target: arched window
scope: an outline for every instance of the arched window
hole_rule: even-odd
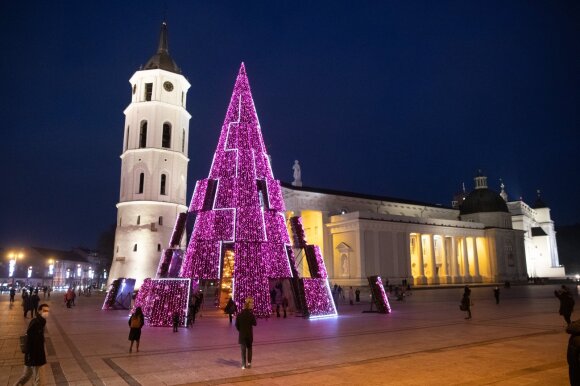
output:
[[[185,141],[185,131],[183,128],[182,133],[182,153],[184,153]]]
[[[137,251],[137,244],[134,244],[133,251]]]
[[[161,174],[160,189],[160,194],[162,195],[166,195],[166,181],[167,177],[166,174]]]
[[[130,126],[127,126],[126,135],[125,150],[129,149],[128,148],[129,142]]]
[[[165,148],[170,148],[171,146],[171,124],[167,122],[163,124],[162,143],[162,147]]]
[[[140,225],[140,214],[137,219],[137,225]]]
[[[158,244],[157,247],[157,251],[161,251],[161,244]]]
[[[138,194],[142,194],[144,189],[144,173],[140,173],[139,180],[139,185]]]
[[[145,148],[147,143],[147,121],[143,121],[142,120],[140,129],[139,146],[141,148]]]

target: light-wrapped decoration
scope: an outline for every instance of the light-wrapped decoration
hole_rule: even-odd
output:
[[[174,248],[179,247],[185,230],[187,217],[187,213],[179,213],[176,220],[169,244],[169,248]]]
[[[301,217],[297,216],[294,216],[289,219],[292,232],[292,236],[293,246],[296,248],[306,248],[307,242],[305,232],[303,226]]]
[[[389,301],[383,286],[381,277],[376,275],[367,277],[372,295],[378,311],[380,313],[390,313],[391,309]]]
[[[220,280],[220,262],[227,246],[234,250],[234,278],[233,291],[238,310],[242,309],[246,297],[254,297],[254,311],[257,316],[270,316],[269,280],[293,277],[287,250],[289,239],[283,216],[284,206],[279,181],[274,180],[244,66],[242,62],[236,81],[207,180],[198,181],[189,211],[197,214],[192,235],[186,252],[180,275],[181,277]]]
[[[315,278],[319,278],[326,279],[327,275],[323,258],[320,252],[320,249],[318,245],[306,245],[305,249],[305,253],[311,276],[311,277]]]
[[[172,249],[167,249],[162,252],[159,265],[158,264],[157,274],[157,278],[166,278],[168,275],[170,264],[172,259],[173,251]]]
[[[337,313],[330,289],[330,287],[327,279],[315,278],[303,278],[301,280],[304,288],[305,308],[304,312],[310,318],[333,317],[337,315]]]
[[[188,305],[188,301],[190,296],[191,280],[171,278],[172,279],[146,279],[140,290],[135,303],[135,307],[141,307],[146,319],[147,325],[154,326],[171,326],[174,312],[178,313],[181,325],[185,325],[187,319]]]

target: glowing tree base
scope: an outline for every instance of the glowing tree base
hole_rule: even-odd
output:
[[[140,289],[135,303],[135,307],[141,307],[146,319],[147,325],[154,326],[172,326],[173,322],[173,314],[177,312],[180,319],[180,325],[185,325],[187,320],[188,304],[190,297],[191,279],[170,278],[168,279],[146,279]]]

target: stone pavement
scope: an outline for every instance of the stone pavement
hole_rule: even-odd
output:
[[[176,334],[169,328],[144,327],[142,335],[140,353],[129,353],[127,311],[100,311],[103,295],[77,298],[77,307],[68,310],[61,302],[62,294],[54,293],[50,317],[47,323],[47,365],[42,368],[48,385],[173,385],[192,384],[207,385],[230,384],[255,385],[568,385],[565,353],[567,341],[563,320],[558,314],[558,301],[552,293],[557,286],[541,286],[517,286],[501,290],[501,304],[495,305],[491,286],[473,288],[473,320],[464,320],[465,314],[458,309],[462,288],[417,290],[403,302],[391,301],[393,312],[388,315],[362,313],[370,304],[339,304],[339,318],[311,320],[290,316],[286,319],[259,320],[255,332],[253,368],[245,370],[240,369],[240,356],[235,327],[229,325],[228,317],[207,307],[192,329],[181,328]],[[0,295],[0,385],[12,385],[22,372],[23,358],[18,346],[18,337],[26,328],[28,320],[24,320],[19,301],[9,307],[8,294]]]

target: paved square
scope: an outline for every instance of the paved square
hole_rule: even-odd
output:
[[[463,288],[417,290],[403,302],[391,301],[393,313],[386,315],[361,313],[369,307],[369,302],[353,306],[339,303],[339,318],[310,320],[294,317],[259,320],[255,332],[253,369],[241,370],[237,332],[223,313],[212,310],[208,303],[192,329],[181,328],[176,334],[169,328],[144,327],[142,335],[140,352],[129,354],[127,311],[100,311],[103,296],[77,297],[77,305],[70,310],[63,306],[61,293],[53,293],[51,314],[47,324],[47,365],[43,367],[47,384],[68,385],[177,385],[187,384],[318,385],[568,385],[566,355],[567,335],[564,331],[564,321],[558,314],[558,301],[552,294],[557,285],[519,286],[501,290],[501,302],[496,306],[491,287],[473,287],[473,319],[468,321],[458,307]],[[25,331],[29,319],[24,319],[18,296],[14,306],[10,307],[7,294],[0,296],[0,385],[12,385],[22,372],[23,358],[18,346],[18,336]]]

